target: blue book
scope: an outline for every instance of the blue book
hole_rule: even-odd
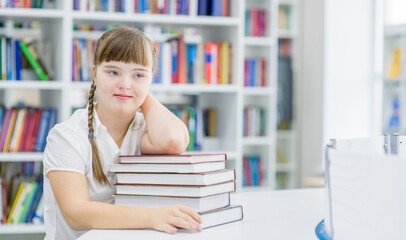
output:
[[[258,164],[259,158],[256,156],[250,156],[249,158],[250,168],[251,166],[252,180],[252,186],[258,186],[259,184],[259,173]]]
[[[13,68],[12,63],[12,42],[11,38],[6,38],[6,73],[6,79],[8,80],[12,80],[13,78],[12,71],[13,73],[12,66]]]
[[[175,40],[171,42],[172,58],[172,83],[177,83],[178,81],[178,41],[175,41]]]
[[[251,59],[250,61],[250,65],[249,70],[250,68],[249,81],[249,86],[255,86],[255,77],[256,77],[255,75],[256,63],[255,59]]]
[[[106,11],[106,13],[109,9],[109,0],[101,0],[101,9],[102,11]]]
[[[44,109],[42,112],[41,118],[40,120],[38,134],[35,142],[35,146],[34,150],[37,152],[39,152],[43,151],[42,146],[46,144],[44,144],[49,124],[51,115],[51,111],[48,109]]]
[[[222,0],[212,0],[212,4],[211,15],[214,16],[222,16],[222,7],[221,9]]]
[[[190,83],[194,83],[197,81],[193,78],[195,77],[195,73],[194,68],[196,64],[196,60],[197,50],[196,45],[188,45],[187,48],[188,48],[187,53],[188,57],[187,66],[187,74],[188,74],[187,78],[187,82]]]
[[[4,121],[6,109],[4,107],[0,107],[0,134],[2,131],[3,121]]]
[[[20,79],[21,81],[21,54],[19,45],[19,41],[17,38],[14,43],[15,47],[15,79],[19,81]]]
[[[57,121],[57,113],[58,113],[57,109],[53,108],[54,109],[50,109],[50,121],[49,119],[48,129],[46,131],[45,137],[45,141],[44,141],[42,146],[41,147],[42,151],[44,150],[47,142],[46,139],[50,130],[53,128]]]
[[[208,9],[209,2],[212,0],[199,0],[198,3],[198,15],[200,15],[204,16],[209,14]]]
[[[38,179],[38,187],[33,200],[31,204],[26,217],[25,220],[26,223],[31,223],[34,216],[34,214],[37,208],[40,201],[41,197],[43,193],[43,178],[41,175]]]

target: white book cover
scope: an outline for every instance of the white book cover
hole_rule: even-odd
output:
[[[230,205],[230,193],[223,193],[205,197],[196,197],[192,198],[188,197],[176,197],[154,196],[147,196],[125,195],[114,195],[115,203],[116,205],[125,206],[131,206],[152,208],[156,208],[163,207],[176,204],[181,204],[189,207],[193,209],[198,212],[203,212],[219,208],[222,208]]]
[[[161,164],[155,163],[143,164],[139,163],[133,164],[116,164],[110,165],[108,170],[111,172],[165,172],[194,173],[205,172],[218,170],[225,169],[225,160],[220,162],[208,162],[204,163],[186,164]]]
[[[117,183],[128,184],[151,184],[174,185],[196,185],[200,186],[209,185],[235,180],[235,171],[232,169],[224,169],[222,170],[199,173],[119,173],[121,172],[116,173]]]
[[[201,219],[202,219],[201,228],[204,229],[221,225],[234,222],[239,221],[243,219],[243,209],[241,205],[232,205],[227,207],[206,212],[200,213]]]
[[[144,184],[146,185],[138,184],[116,184],[116,194],[133,195],[163,196],[196,197],[204,197],[217,194],[231,192],[235,192],[235,183],[236,182],[232,181],[216,184],[204,186],[177,185],[158,185]]]

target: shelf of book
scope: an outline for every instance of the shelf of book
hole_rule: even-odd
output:
[[[250,136],[248,137],[244,136],[243,139],[243,145],[246,146],[255,145],[253,146],[259,145],[257,146],[264,145],[269,145],[274,144],[274,142],[272,138],[264,136],[256,136],[254,137]]]
[[[271,46],[275,45],[276,42],[274,38],[268,37],[245,37],[244,40],[244,44],[247,46]]]
[[[33,81],[28,80],[25,80],[21,81],[0,81],[0,89],[35,89],[42,90],[40,89],[49,90],[55,89],[56,90],[60,90],[64,88],[64,83],[61,81],[41,81],[31,80]]]
[[[292,139],[296,138],[296,131],[291,129],[286,129],[288,130],[277,130],[277,138],[280,139]]]
[[[266,95],[271,95],[275,94],[276,91],[275,88],[271,87],[244,87],[244,92],[243,90],[244,95],[248,96],[249,95],[259,95],[257,96]]]
[[[22,19],[48,19],[63,18],[64,14],[64,10],[54,9],[30,9],[4,8],[0,8],[0,16],[3,17],[8,17]]]
[[[279,29],[278,32],[278,38],[281,39],[292,39],[296,37],[296,33],[292,30],[284,29]]]
[[[17,152],[15,153],[0,153],[0,162],[20,162],[35,161],[42,162],[43,158],[43,153],[41,152]]]
[[[276,171],[279,172],[290,172],[295,171],[295,165],[288,163],[277,163],[276,167]]]
[[[161,24],[159,23],[168,24],[184,25],[213,26],[238,26],[240,21],[237,17],[223,17],[201,16],[174,15],[152,14],[139,14],[119,13],[115,13],[91,12],[87,12],[73,11],[72,16],[73,20],[100,21],[105,21],[106,17],[108,17],[109,22],[117,22],[152,23]]]
[[[1,225],[0,223],[0,235],[5,234],[28,234],[43,233],[45,232],[45,228],[44,224],[32,224],[26,223],[28,224],[9,224]]]

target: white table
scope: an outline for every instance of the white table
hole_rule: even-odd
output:
[[[317,239],[315,232],[315,227],[323,219],[324,199],[324,193],[323,189],[319,188],[315,189],[282,190],[272,191],[261,191],[237,193],[231,195],[232,204],[242,204],[245,218],[241,221],[228,224],[203,230],[200,232],[192,232],[179,230],[176,234],[169,234],[151,230],[90,230],[79,238],[79,240],[85,240],[96,239],[100,240],[131,239],[154,239],[158,240],[173,239],[191,239],[196,240],[203,239],[212,240],[219,239],[223,240],[230,239],[237,240],[248,239],[252,240],[263,239],[299,239],[303,240],[310,239]]]

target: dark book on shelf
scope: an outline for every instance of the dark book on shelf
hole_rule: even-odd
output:
[[[279,129],[289,129],[290,127],[293,116],[293,78],[291,64],[291,57],[278,57],[278,72],[277,107],[277,125]]]

